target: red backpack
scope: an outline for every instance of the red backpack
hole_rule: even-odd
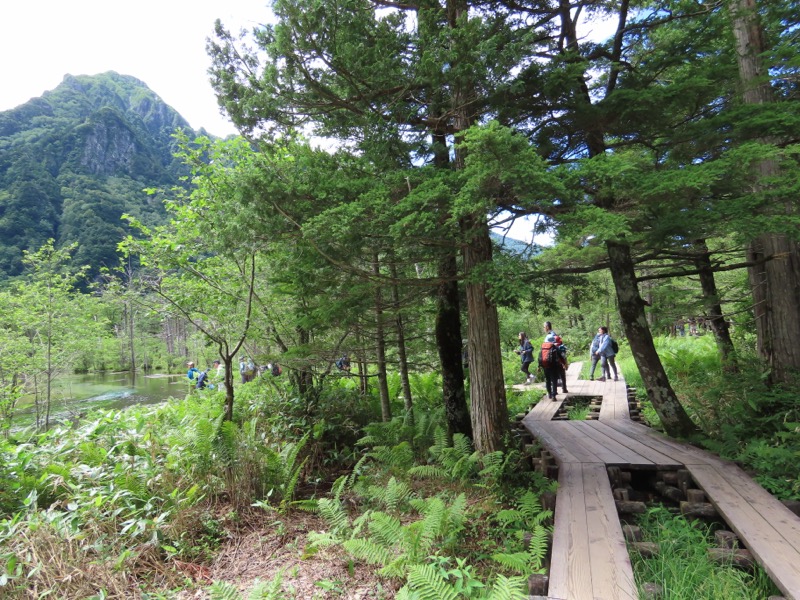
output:
[[[553,342],[543,342],[541,348],[541,358],[540,363],[543,368],[551,368],[557,366],[558,362],[558,345]]]

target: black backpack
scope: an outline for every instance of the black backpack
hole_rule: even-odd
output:
[[[611,337],[610,344],[612,350],[615,354],[619,352],[619,346],[616,340],[612,338]]]

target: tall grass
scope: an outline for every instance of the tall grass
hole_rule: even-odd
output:
[[[642,585],[647,582],[655,582],[661,587],[662,597],[672,600],[710,600],[733,599],[764,600],[773,595],[779,595],[777,588],[759,566],[752,574],[728,565],[718,565],[709,559],[708,551],[712,544],[713,529],[699,521],[687,521],[684,517],[674,515],[662,507],[654,507],[639,519],[645,541],[654,542],[659,545],[659,553],[654,558],[644,558],[635,551],[631,553],[634,570],[641,596],[646,597]]]

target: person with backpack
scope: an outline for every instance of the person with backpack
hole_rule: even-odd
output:
[[[195,386],[196,390],[201,390],[206,388],[208,384],[208,369],[204,370],[206,371],[199,372]]]
[[[601,358],[599,352],[600,344],[603,335],[602,328],[598,328],[597,332],[592,341],[590,347],[590,356],[591,362],[590,377],[590,381],[594,380],[594,375],[597,365]],[[601,373],[602,375],[602,368]]]
[[[614,381],[618,381],[618,370],[615,362],[615,358],[618,348],[617,342],[608,334],[608,328],[605,326],[600,327],[602,334],[598,351],[601,361],[602,377],[598,378],[598,381],[604,381],[611,378],[611,370],[609,367],[613,368],[614,374]]]
[[[529,384],[535,381],[535,375],[530,373],[529,369],[530,365],[533,361],[533,347],[525,332],[520,332],[518,335],[519,347],[514,351],[521,357],[521,371],[525,374],[526,378],[523,384]]]
[[[568,366],[567,355],[568,349],[560,336],[556,335],[555,338],[555,342],[557,345],[557,353],[559,374],[558,377],[561,381],[563,394],[569,393],[566,384],[566,371]]]
[[[187,373],[187,378],[190,380],[195,380],[196,376],[200,371],[195,367],[195,363],[191,361],[186,363],[188,368]]]
[[[554,332],[550,329],[546,329],[547,333],[545,340],[542,344],[538,357],[538,363],[544,372],[546,385],[546,389],[549,399],[555,401],[557,396],[557,382],[560,372],[558,352],[558,346]]]

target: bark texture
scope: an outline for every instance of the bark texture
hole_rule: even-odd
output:
[[[655,348],[644,310],[645,304],[639,292],[629,246],[616,242],[607,242],[612,277],[614,281],[620,314],[630,348],[650,400],[668,434],[675,437],[687,437],[697,429],[680,403],[667,377]]]

